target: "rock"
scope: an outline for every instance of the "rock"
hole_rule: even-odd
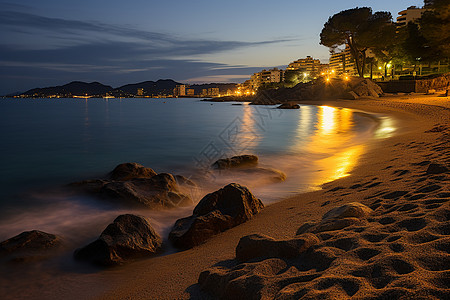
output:
[[[145,167],[139,164],[135,163],[124,163],[117,166],[110,174],[110,179],[120,181],[125,181],[138,178],[150,178],[158,174],[153,169]]]
[[[234,168],[251,167],[256,166],[258,163],[258,157],[255,155],[242,155],[238,156],[235,156],[230,158],[220,159],[215,162],[212,166],[217,169],[227,169]]]
[[[169,235],[169,240],[178,248],[190,248],[202,243],[214,235],[227,230],[249,220],[264,207],[263,203],[258,199],[245,187],[235,183],[232,183],[217,191],[206,195],[198,204],[195,208],[192,216],[177,220]]]
[[[62,244],[61,238],[55,235],[36,230],[24,232],[0,243],[0,256],[11,256],[8,258],[12,261],[20,262],[25,261],[46,259],[49,255],[49,252],[59,248]]]
[[[195,183],[183,176],[166,173],[157,174],[152,169],[144,167],[135,163],[125,163],[118,166],[112,171],[108,180],[101,179],[87,180],[71,184],[70,186],[81,189],[86,192],[107,200],[112,200],[123,205],[156,209],[161,208],[171,208],[181,206],[192,205],[192,200],[179,189],[180,185],[184,185],[195,186]]]
[[[299,235],[308,232],[309,230],[319,224],[316,222],[306,222],[297,230],[296,235]]]
[[[360,225],[366,223],[365,219],[374,211],[366,206],[360,203],[356,202],[352,202],[332,209],[323,215],[321,222],[308,222],[302,225],[297,231],[296,235],[307,233],[319,233],[329,231],[340,230],[347,227],[354,225]]]
[[[325,220],[334,218],[337,219],[347,218],[351,217],[358,218],[364,218],[368,216],[368,215],[372,213],[372,209],[360,203],[356,202],[352,202],[332,209],[323,215],[322,219]]]
[[[284,103],[277,107],[279,109],[300,109],[300,105],[296,104],[298,103],[292,102],[287,102],[285,103]]]
[[[256,258],[292,258],[297,256],[307,250],[312,246],[319,243],[319,239],[313,233],[307,233],[301,236],[298,236],[293,239],[281,240],[276,240],[268,236],[258,234],[254,234],[241,238],[236,248],[236,257],[239,261],[244,262]]]
[[[76,250],[74,254],[75,259],[88,261],[97,264],[107,266],[121,264],[130,259],[153,255],[159,251],[163,242],[160,237],[151,226],[147,220],[143,217],[129,214],[119,216],[103,231],[98,239],[85,247]]]
[[[360,225],[366,223],[358,218],[352,217],[345,217],[347,218],[330,219],[326,219],[321,222],[316,226],[315,226],[311,232],[318,233],[329,231],[340,230],[347,227],[354,225]]]
[[[433,163],[429,165],[426,171],[427,174],[440,174],[448,172],[450,170],[445,166],[440,164],[434,163]]]
[[[359,96],[354,92],[353,91],[349,91],[345,96],[344,98],[347,99],[351,100],[355,100],[359,99]]]
[[[188,196],[180,192],[175,178],[171,174],[165,173],[161,173],[148,179],[136,179],[129,181],[116,181],[105,184],[99,192],[102,197],[112,199],[123,203],[150,208],[170,208],[180,206],[192,205],[192,201]]]

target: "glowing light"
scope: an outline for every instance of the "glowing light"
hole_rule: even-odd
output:
[[[329,76],[328,78],[327,76],[326,81],[329,82],[330,80]]]
[[[331,69],[331,73],[335,73],[335,72],[334,68],[332,71]]]
[[[383,68],[381,66],[377,68],[380,70]]]
[[[387,64],[387,68],[391,68],[392,65],[391,64]]]
[[[344,80],[348,81],[350,79],[348,78],[350,77],[346,76],[345,75]]]

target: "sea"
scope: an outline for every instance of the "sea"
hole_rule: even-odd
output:
[[[188,98],[76,99],[8,99],[0,99],[0,241],[29,230],[39,230],[60,235],[73,247],[79,247],[97,237],[106,226],[122,213],[134,213],[146,216],[159,234],[166,238],[176,219],[190,215],[195,205],[203,196],[232,182],[247,186],[266,205],[296,194],[320,189],[322,184],[349,175],[373,140],[385,136],[394,129],[389,118],[343,108],[326,106],[301,105],[300,109],[284,110],[271,106],[259,106],[233,102],[215,103]],[[116,165],[127,162],[136,162],[160,172],[184,175],[190,179],[203,178],[189,194],[193,200],[192,206],[157,211],[119,207],[109,202],[69,191],[66,185],[82,180],[105,177]],[[218,159],[243,154],[258,155],[260,167],[278,170],[286,174],[287,178],[284,182],[272,182],[259,177],[222,174],[212,171],[210,167]]]

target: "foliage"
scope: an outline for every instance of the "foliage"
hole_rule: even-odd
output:
[[[436,51],[434,54],[437,59],[448,58],[450,57],[450,2],[447,0],[425,0],[425,7],[427,9],[422,16],[419,23],[420,25],[420,30],[423,35],[428,41],[428,46]]]
[[[392,20],[392,15],[388,12],[378,12],[372,13],[372,9],[367,7],[357,8],[342,11],[329,18],[325,24],[320,35],[320,44],[328,47],[335,51],[336,48],[343,45],[348,45],[354,59],[359,76],[363,78],[366,62],[366,53],[368,49],[380,51],[388,49],[391,45],[395,43],[395,26]]]

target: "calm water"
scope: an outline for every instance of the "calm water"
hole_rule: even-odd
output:
[[[205,194],[230,182],[244,183],[267,204],[294,193],[316,189],[320,184],[349,174],[365,150],[368,140],[373,138],[378,122],[364,114],[345,109],[322,106],[302,106],[300,110],[279,110],[271,106],[233,105],[229,103],[211,103],[190,99],[29,99],[20,100],[0,99],[1,178],[0,197],[0,241],[26,230],[37,229],[64,235],[76,244],[93,238],[120,213],[129,212],[88,197],[64,193],[57,188],[74,181],[104,176],[118,164],[125,162],[138,162],[157,171],[186,175],[198,174],[200,169],[211,164],[220,157],[247,153],[259,155],[262,166],[279,169],[288,175],[287,182],[270,184],[262,180],[215,175],[191,195],[197,201]],[[193,207],[161,212],[143,211],[138,212],[151,217],[156,228],[164,236],[177,218],[189,215]]]

